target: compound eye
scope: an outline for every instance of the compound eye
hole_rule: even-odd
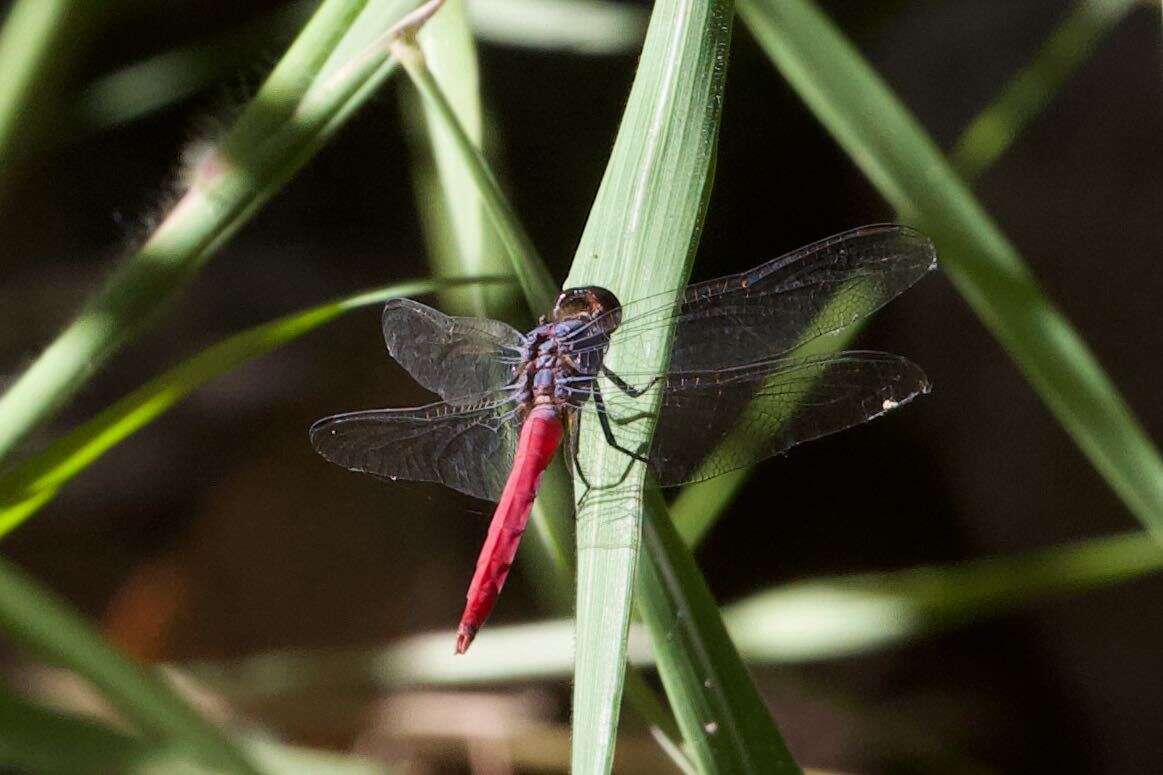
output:
[[[575,295],[577,289],[566,289],[557,297],[552,311],[551,318],[555,320],[561,319],[562,314],[564,313],[569,302]]]

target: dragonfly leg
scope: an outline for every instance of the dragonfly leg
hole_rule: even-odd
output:
[[[584,473],[579,456],[579,435],[577,431],[578,422],[574,418],[570,424],[570,457],[572,461],[572,466],[575,473],[582,483],[585,489],[582,497],[592,489],[591,485]]]
[[[621,390],[629,396],[636,398],[642,395],[646,392],[659,380],[658,376],[654,377],[643,388],[635,388],[606,366],[602,364],[602,373],[608,378]]]
[[[630,415],[623,417],[614,418],[610,421],[615,425],[619,427],[630,424],[642,419],[651,418],[655,417],[657,414],[650,412],[641,412],[636,414]]]
[[[620,445],[617,441],[612,429],[600,387],[596,381],[593,384],[592,396],[598,411],[598,418],[607,442],[613,448],[643,463],[649,463],[648,459],[641,454]]]

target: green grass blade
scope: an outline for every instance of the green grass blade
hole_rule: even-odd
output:
[[[640,572],[638,607],[652,637],[654,657],[680,726],[702,773],[797,773],[801,770],[792,758],[725,627],[718,608],[688,548],[683,543],[657,490],[650,491],[643,528],[643,550]]]
[[[750,477],[753,468],[742,468],[722,474],[714,479],[684,486],[669,508],[670,515],[684,543],[691,548],[698,547],[709,532],[722,516]]]
[[[107,646],[96,632],[51,591],[40,586],[8,563],[0,560],[0,627],[13,642],[41,660],[74,670],[88,680],[129,720],[148,736],[184,748],[221,772],[257,773],[261,770],[214,725],[202,717],[159,677],[148,673]]]
[[[74,120],[81,131],[101,131],[131,123],[203,92],[253,60],[255,53],[270,47],[300,27],[317,5],[317,0],[296,0],[258,19],[214,37],[157,54],[94,79],[72,98]],[[604,0],[474,0],[468,8],[474,34],[480,39],[493,44],[594,55],[627,53],[640,45],[647,15],[643,9],[623,3]],[[39,0],[27,0],[36,8],[50,5]],[[16,73],[15,68],[0,68],[0,72]]]
[[[1093,53],[1101,36],[1109,31],[1133,4],[1127,0],[1079,0],[1078,4],[1051,35],[1033,61],[1006,86],[998,98],[970,123],[957,142],[953,155],[954,166],[970,181],[983,173],[1049,103],[1069,73],[1080,65],[1085,56]],[[683,488],[669,511],[687,545],[696,546],[723,513],[750,476],[751,469],[742,469]],[[841,337],[829,339],[830,346],[812,350],[821,354],[842,349],[860,331],[858,326]]]
[[[432,163],[419,165],[419,207],[425,219],[430,261],[437,276],[461,274],[501,274],[513,271],[485,205],[472,170],[472,159],[467,158],[451,127],[434,103],[413,97],[406,105],[405,115],[420,123],[426,141],[418,156]],[[416,36],[428,68],[471,145],[476,148],[483,147],[484,121],[480,97],[478,60],[464,0],[448,0]],[[512,286],[470,288],[440,295],[442,300],[454,313],[505,318],[514,314],[517,289]],[[434,173],[423,174],[431,166]]]
[[[28,773],[70,775],[78,773],[176,773],[184,775],[208,775],[221,770],[203,766],[180,750],[136,737],[88,719],[43,707],[0,687],[0,766]],[[247,740],[240,743],[265,771],[285,775],[296,773],[316,775],[370,775],[387,773],[388,769],[380,764],[349,755],[288,746],[265,740]]]
[[[299,0],[214,37],[160,53],[96,78],[79,91],[72,99],[74,119],[79,130],[95,132],[124,125],[184,101],[252,63],[257,52],[269,49],[302,27],[317,4],[316,0]]]
[[[85,2],[76,0],[17,0],[8,9],[0,35],[0,176],[6,176],[18,154],[16,147],[27,128],[30,116],[34,116],[39,102],[45,98],[46,79],[61,66],[63,57],[77,47],[76,34],[92,11]]]
[[[728,618],[731,634],[748,658],[774,664],[845,657],[874,651],[1027,607],[1034,603],[1121,583],[1163,570],[1163,553],[1151,535],[1139,531],[1062,545],[1009,557],[979,559],[957,564],[798,582],[759,594],[730,607]]]
[[[395,284],[317,306],[250,329],[214,345],[157,377],[110,406],[36,455],[0,476],[0,536],[4,536],[41,508],[71,479],[92,464],[111,448],[157,418],[200,386],[238,366],[288,343],[349,311],[397,297],[427,293],[452,285],[499,278],[450,278],[446,280],[420,280]]]
[[[408,771],[404,766],[389,766],[379,761],[359,755],[340,753],[328,750],[285,745],[263,738],[257,738],[246,741],[246,749],[266,771],[280,775],[389,775],[396,772],[404,773]]]
[[[422,214],[427,213],[429,243],[438,261],[447,271],[478,260],[498,260],[497,242],[507,245],[510,266],[530,278],[549,276],[504,195],[492,185],[496,179],[477,149],[483,119],[474,79],[471,94],[462,85],[445,97],[453,75],[476,70],[476,58],[466,40],[468,29],[461,4],[452,1],[435,14],[417,36],[423,58],[416,58],[408,70],[426,98],[423,103],[436,166],[442,170],[439,178],[422,167],[419,177]],[[531,522],[536,552],[524,552],[523,561],[530,564],[541,594],[553,612],[567,610],[572,599],[575,563],[572,547],[572,497],[565,468],[559,457],[543,475]],[[644,678],[634,672],[627,681],[627,697],[632,706],[651,726],[665,751],[682,770],[691,768],[681,752],[679,729]],[[498,202],[488,209],[492,229],[469,217],[450,218],[453,207],[479,207],[481,194]],[[509,300],[494,295],[476,300],[475,312],[505,318]],[[526,283],[524,288],[529,308],[548,303],[537,283]],[[497,229],[519,236],[506,242],[500,241]],[[428,154],[420,153],[421,161],[426,163]]]
[[[814,5],[804,0],[742,0],[740,12],[766,52],[859,167],[904,218],[934,237],[946,273],[989,329],[993,332],[1061,423],[1135,516],[1163,540],[1163,460],[1083,341],[1041,291],[1018,254],[954,172],[924,131],[855,49]]]
[[[743,468],[684,487],[671,506],[670,515],[679,534],[686,546],[696,547],[718,519],[750,475],[751,468]],[[797,356],[808,357],[823,355],[843,349],[855,338],[863,324],[856,324],[832,335],[811,340],[796,348]],[[736,434],[728,434],[719,448],[737,447],[745,450],[748,440]],[[800,388],[801,393],[793,396],[787,387],[786,396],[793,405],[810,394],[810,388]],[[856,309],[857,300],[841,295],[832,301],[832,305],[850,305],[849,309]],[[741,459],[756,456],[755,452],[740,452],[735,455]],[[740,426],[745,425],[745,419],[740,419]],[[763,409],[754,405],[750,409]],[[820,314],[827,315],[829,311],[825,310]]]
[[[1007,557],[989,558],[948,565],[804,580],[771,588],[723,607],[726,628],[746,661],[755,664],[792,664],[878,652],[960,626],[1007,614],[1050,600],[1120,584],[1163,571],[1163,553],[1150,535],[1138,531],[1071,543]],[[245,703],[345,686],[391,690],[413,685],[462,685],[569,677],[572,667],[573,633],[570,621],[560,620],[490,628],[490,638],[474,645],[474,661],[470,664],[447,653],[451,631],[409,637],[387,647],[329,654],[271,653],[232,663],[201,663],[188,667],[197,677]],[[655,650],[644,627],[633,628],[628,651],[633,662],[645,665],[655,662]]]
[[[23,772],[71,774],[81,772],[141,772],[152,766],[157,767],[166,766],[166,759],[172,758],[173,753],[145,741],[88,720],[67,716],[37,705],[5,689],[0,689],[0,766]]]
[[[977,177],[1003,154],[1020,134],[1046,106],[1067,78],[1091,56],[1103,40],[1136,4],[1136,0],[1078,0],[1073,7],[1046,39],[1036,57],[1008,83],[997,99],[977,116],[958,139],[950,154],[950,163],[966,179]]]
[[[618,54],[633,51],[640,45],[645,31],[647,15],[643,9],[628,3],[605,0],[472,0],[468,8],[475,32],[483,40],[494,44],[553,50],[565,50],[581,54]]]
[[[549,309],[557,295],[557,286],[502,192],[496,179],[480,151],[457,118],[454,108],[429,67],[421,50],[411,41],[400,41],[393,53],[408,73],[430,110],[430,114],[448,134],[441,144],[457,151],[460,158],[466,160],[462,167],[473,179],[508,255],[522,290],[533,309]]]
[[[663,292],[683,285],[689,273],[710,188],[732,14],[729,2],[698,3],[672,0],[655,4],[635,80],[608,166],[576,254],[566,286],[598,284],[627,299]],[[584,467],[600,482],[622,481],[616,487],[591,490],[578,503],[578,567],[577,645],[573,711],[573,772],[609,772],[612,762],[626,662],[626,646],[640,536],[646,469],[636,463],[627,470],[627,458],[608,446],[598,428],[582,427],[580,456]],[[611,348],[606,361],[617,371],[620,363],[634,363],[633,372],[665,367],[669,334],[664,331],[652,340],[643,339],[634,350]],[[643,398],[643,410],[649,410],[658,399],[656,391]],[[685,699],[671,696],[672,705]]]
[[[123,263],[77,317],[0,398],[0,458],[9,453],[24,436],[78,390],[92,372],[171,298],[224,241],[266,201],[316,150],[391,71],[386,52],[372,44],[413,4],[405,0],[325,0],[218,148],[207,153],[190,171],[188,188],[143,246]]]

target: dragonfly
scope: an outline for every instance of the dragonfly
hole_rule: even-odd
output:
[[[546,467],[563,446],[576,478],[585,488],[610,486],[582,466],[577,448],[581,429],[600,429],[606,442],[632,461],[644,462],[660,487],[701,481],[781,453],[799,443],[830,434],[880,416],[930,391],[925,373],[907,358],[882,352],[851,350],[812,355],[809,349],[819,338],[837,335],[895,298],[937,265],[934,245],[922,233],[902,225],[877,223],[832,236],[742,272],[622,304],[608,289],[595,286],[564,289],[549,314],[525,334],[498,320],[450,316],[410,299],[391,299],[383,310],[382,329],[388,352],[422,386],[442,399],[424,406],[350,412],[321,419],[309,429],[314,450],[333,463],[390,480],[434,482],[497,504],[472,579],[457,633],[455,653],[464,654],[492,610],[506,580]],[[607,364],[611,348],[626,348],[669,333],[671,345],[666,370],[616,371]]]

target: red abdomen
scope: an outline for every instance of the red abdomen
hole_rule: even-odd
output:
[[[456,653],[463,654],[491,611],[506,579],[528,520],[542,474],[551,461],[562,439],[563,428],[555,410],[546,404],[534,407],[524,422],[511,472],[495,511],[467,596],[467,602],[458,630]]]

